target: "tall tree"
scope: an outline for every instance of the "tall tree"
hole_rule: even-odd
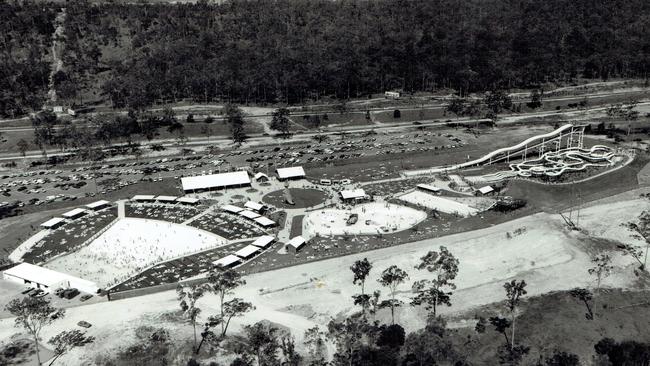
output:
[[[38,365],[41,365],[39,341],[40,341],[40,334],[43,328],[49,325],[56,320],[64,316],[65,312],[63,309],[58,309],[52,306],[49,300],[42,297],[31,297],[27,296],[21,299],[17,298],[10,301],[5,307],[15,318],[15,326],[24,328],[32,337],[35,347]]]
[[[463,98],[459,98],[455,97],[449,102],[445,108],[445,112],[448,113],[453,113],[456,117],[457,119],[462,116],[464,115],[464,111],[466,110],[467,101]]]
[[[592,292],[587,289],[583,288],[575,288],[568,292],[573,297],[581,301],[585,304],[587,311],[585,315],[586,319],[593,320],[594,316],[593,312],[589,304],[589,303],[593,298]]]
[[[645,242],[645,248],[641,249],[632,245],[626,245],[624,249],[624,253],[633,257],[640,265],[639,270],[648,272],[646,268],[647,262],[648,252],[650,249],[650,211],[644,211],[639,215],[637,223],[631,222],[627,223],[627,228],[633,232],[632,237]]]
[[[437,305],[443,305],[451,306],[450,296],[452,292],[446,290],[447,287],[453,291],[456,287],[453,281],[457,275],[458,271],[459,260],[444,246],[440,246],[439,252],[430,251],[424,256],[420,258],[420,262],[415,268],[421,270],[426,270],[433,275],[433,279],[427,279],[414,282],[412,289],[417,295],[412,300],[411,305],[420,305],[425,304],[427,310],[431,310],[434,317],[437,315]]]
[[[289,110],[285,107],[280,107],[272,113],[272,120],[270,126],[271,129],[279,131],[282,133],[282,136],[287,137],[289,136],[289,128],[290,124],[289,115]]]
[[[511,110],[513,106],[512,99],[505,91],[501,90],[497,90],[486,93],[483,99],[483,102],[486,106],[488,110],[488,115],[485,117],[495,120],[497,119],[499,114],[506,110]]]
[[[247,138],[244,127],[245,127],[245,123],[244,114],[242,110],[237,106],[233,104],[227,104],[224,108],[224,113],[226,117],[225,122],[229,125],[231,132],[233,141],[236,143],[240,143],[244,142]]]
[[[496,316],[494,317],[490,317],[489,320],[490,324],[494,327],[496,332],[503,334],[507,346],[512,347],[511,342],[508,337],[507,333],[507,329],[512,325],[512,322],[505,318],[504,318]]]
[[[71,331],[64,331],[58,334],[49,340],[48,343],[54,345],[54,356],[49,364],[52,365],[60,357],[74,348],[82,347],[95,341],[95,337],[86,335],[85,332],[78,330],[73,330]]]
[[[29,144],[25,139],[21,138],[17,143],[17,146],[21,155],[22,155],[24,159],[26,156],[26,151],[28,150]]]
[[[512,331],[511,346],[511,350],[514,350],[515,346],[515,329],[518,306],[520,302],[521,297],[527,294],[527,291],[525,290],[526,284],[525,280],[519,281],[514,280],[505,283],[504,286],[506,293],[506,305],[511,314],[512,320]]]
[[[224,305],[226,296],[231,295],[236,288],[245,284],[246,282],[241,278],[241,274],[239,272],[232,270],[226,270],[224,271],[217,269],[208,274],[208,285],[209,290],[217,295],[219,299],[220,313],[221,318],[225,319],[226,317]],[[225,322],[222,322],[222,333],[225,334],[226,327]]]
[[[324,362],[327,356],[327,348],[326,343],[324,339],[325,335],[320,329],[317,325],[313,327],[306,330],[304,336],[304,340],[303,342],[306,348],[308,349],[309,355],[312,361],[320,361]]]
[[[372,264],[368,261],[367,257],[362,260],[358,260],[349,268],[353,273],[353,284],[360,285],[361,289],[361,294],[358,296],[353,296],[355,299],[355,303],[361,305],[363,309],[364,317],[369,304],[370,298],[365,293],[365,282],[372,268]]]
[[[391,310],[391,321],[393,325],[395,322],[394,315],[394,311],[396,307],[400,306],[401,302],[395,298],[397,287],[408,279],[408,275],[406,272],[395,265],[392,265],[384,270],[381,275],[378,281],[382,286],[389,288],[390,294],[390,300],[383,302],[383,307],[388,306]]]
[[[587,270],[589,274],[596,277],[596,295],[600,295],[601,284],[602,280],[610,275],[613,269],[611,257],[606,254],[602,254],[592,258],[592,263],[596,264],[591,268]],[[594,297],[593,306],[593,315],[595,319],[597,312],[597,297]]]
[[[235,317],[239,317],[255,309],[255,307],[249,302],[244,301],[240,298],[233,298],[232,300],[226,301],[223,305],[222,312],[223,314],[221,318],[222,329],[221,338],[225,337],[231,320]]]
[[[205,288],[199,285],[195,285],[190,287],[184,287],[179,284],[176,290],[177,292],[177,297],[180,302],[180,307],[183,312],[185,317],[193,327],[193,332],[194,340],[193,347],[196,353],[198,352],[197,343],[196,322],[201,310],[196,304],[197,300],[205,295]]]
[[[244,327],[244,333],[246,341],[257,361],[257,365],[275,365],[280,364],[276,353],[279,347],[279,342],[277,334],[277,329],[269,325],[259,322],[257,323]]]

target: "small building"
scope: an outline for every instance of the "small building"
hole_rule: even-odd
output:
[[[306,175],[302,166],[297,166],[299,167],[278,168],[276,171],[279,180],[284,180],[301,179],[305,178]]]
[[[156,197],[156,201],[163,203],[174,203],[177,201],[178,197],[174,196],[166,196],[162,195]]]
[[[208,191],[214,189],[219,189],[231,187],[245,187],[250,186],[251,181],[247,171],[237,171],[235,172],[231,172],[199,176],[185,177],[181,178],[183,189],[186,193],[191,192],[195,192]]]
[[[273,236],[265,235],[263,235],[250,244],[260,248],[265,249],[269,247],[275,242],[275,238]]]
[[[265,228],[269,228],[275,226],[276,224],[276,222],[266,217],[262,216],[255,218],[254,221],[261,226]]]
[[[367,196],[364,190],[362,189],[355,189],[353,190],[344,190],[339,192],[340,198],[344,201],[357,201],[362,200],[367,198]]]
[[[248,219],[254,220],[255,219],[261,216],[259,214],[249,210],[243,210],[237,213],[239,214],[239,215]]]
[[[52,230],[57,228],[63,225],[66,221],[64,218],[55,217],[41,224],[40,226],[46,229],[48,229]]]
[[[80,217],[85,215],[88,212],[84,209],[80,208],[76,208],[72,210],[64,213],[63,212],[62,216],[67,219],[73,220]]]
[[[244,207],[250,210],[260,213],[265,209],[265,206],[264,205],[257,202],[251,201],[249,201],[244,204]]]
[[[110,205],[110,202],[105,200],[101,200],[86,205],[85,207],[93,211],[97,211],[107,207]]]
[[[98,292],[98,286],[93,282],[35,265],[27,263],[21,263],[3,272],[3,278],[6,280],[46,290],[53,290],[59,288],[75,288],[81,291],[93,294]]]
[[[221,210],[231,213],[236,214],[244,210],[243,208],[236,206],[227,204],[221,207]]]
[[[494,191],[493,187],[492,187],[488,185],[480,188],[476,191],[475,190],[475,195],[487,195],[493,193]]]
[[[249,259],[256,255],[256,254],[262,250],[258,247],[253,245],[247,245],[247,246],[241,249],[234,253],[236,256],[245,260]]]
[[[177,200],[178,203],[189,205],[195,205],[199,203],[201,201],[197,198],[189,197],[179,197]]]
[[[230,254],[225,257],[221,258],[218,260],[213,262],[213,263],[216,267],[223,268],[230,268],[234,267],[242,262],[240,258],[234,255]]]
[[[293,238],[286,244],[286,246],[287,252],[295,254],[306,244],[306,240],[301,236],[297,236]]]
[[[54,113],[63,113],[64,109],[64,107],[62,106],[53,106],[52,109]]]
[[[131,200],[139,202],[154,202],[155,200],[155,196],[153,195],[134,195]]]
[[[417,189],[423,191],[431,193],[436,194],[436,195],[441,193],[441,189],[437,187],[427,184],[418,184],[417,187]]]
[[[385,91],[385,93],[384,93],[386,98],[399,99],[401,96],[401,92],[397,91]]]
[[[269,181],[269,178],[267,174],[260,172],[259,172],[254,175],[254,180],[261,183],[261,182],[265,182]]]

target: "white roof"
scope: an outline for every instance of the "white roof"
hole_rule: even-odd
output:
[[[198,198],[188,197],[180,197],[176,200],[179,202],[184,203],[194,204],[199,202],[200,201]]]
[[[254,219],[254,221],[255,221],[259,224],[265,227],[275,225],[275,223],[274,221],[267,218],[268,217],[261,216]]]
[[[249,219],[254,219],[260,217],[260,215],[256,213],[249,210],[243,210],[238,213],[238,214]]]
[[[155,197],[154,195],[136,195],[132,197],[132,200],[139,201],[152,201],[156,198]]]
[[[163,195],[155,197],[157,198],[155,199],[159,201],[169,202],[173,202],[177,200],[177,197],[175,196],[161,196]]]
[[[218,260],[213,262],[214,265],[221,267],[226,267],[232,265],[232,264],[240,262],[241,260],[240,258],[234,255],[231,254]]]
[[[93,209],[104,206],[110,204],[110,202],[105,200],[100,200],[86,205],[85,207],[92,209]]]
[[[344,190],[340,192],[341,197],[344,199],[349,199],[362,198],[366,196],[365,191],[362,189],[356,189],[352,190]]]
[[[482,194],[486,194],[491,192],[495,190],[492,187],[488,185],[478,189],[478,191]]]
[[[432,185],[426,184],[418,184],[417,187],[422,189],[435,192],[439,192],[441,189]]]
[[[222,210],[233,213],[237,213],[242,211],[244,210],[243,208],[228,204],[221,207]]]
[[[297,166],[299,167],[278,168],[277,171],[279,178],[283,179],[288,178],[299,177],[303,177],[306,175],[302,166]]]
[[[245,184],[250,184],[250,179],[246,171],[238,171],[234,172],[216,174],[199,176],[185,177],[180,178],[184,190],[190,190],[205,189]]]
[[[59,285],[63,283],[67,283],[72,287],[76,287],[83,291],[90,292],[97,292],[97,285],[93,282],[89,281],[63,273],[55,271],[35,265],[27,263],[21,263],[3,272],[6,275],[15,277],[51,287]]]
[[[60,223],[65,221],[65,219],[63,218],[55,217],[41,224],[40,226],[48,228],[55,226]]]
[[[253,245],[262,248],[266,248],[276,239],[272,236],[266,235],[264,235],[255,240],[251,245]]]
[[[253,201],[249,201],[245,203],[244,207],[255,211],[259,211],[263,209],[264,205],[261,204]]]
[[[246,258],[250,256],[255,253],[260,252],[261,248],[251,245],[247,245],[247,246],[234,253],[237,256],[242,258]]]
[[[62,214],[65,218],[73,218],[82,214],[86,212],[86,210],[81,208],[76,208],[74,209],[69,211]]]
[[[260,172],[259,172],[255,174],[254,179],[257,180],[263,177],[264,177],[268,178],[267,174]]]
[[[287,241],[287,245],[291,246],[297,249],[298,249],[303,246],[306,242],[304,238],[301,236],[297,236],[293,238],[288,242]]]

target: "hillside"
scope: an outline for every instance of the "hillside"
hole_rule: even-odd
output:
[[[63,70],[56,75],[57,92],[66,104],[86,104],[93,102],[120,107],[141,108],[155,103],[190,99],[196,102],[223,100],[245,103],[302,102],[330,97],[341,98],[360,97],[385,90],[428,91],[452,88],[462,93],[503,88],[542,87],[549,84],[570,84],[580,79],[604,80],[614,77],[646,77],[649,66],[650,42],[644,32],[650,25],[650,4],[642,0],[606,2],[555,0],[541,2],[533,0],[444,0],[417,2],[393,0],[379,2],[307,0],[283,1],[236,1],[219,4],[200,2],[193,4],[135,4],[113,3],[97,4],[76,0],[67,3],[65,11]],[[48,3],[39,14],[39,35],[45,37],[49,33],[57,5]],[[7,87],[8,98],[26,92],[42,95],[43,84],[26,83]],[[34,10],[25,5],[4,4],[5,12],[15,14]],[[31,42],[4,48],[5,54],[20,54]],[[42,60],[47,60],[47,47],[32,50]],[[0,111],[5,116],[12,115],[11,109],[5,106]],[[11,16],[11,24],[20,24],[22,17]],[[35,103],[24,103],[28,110]]]

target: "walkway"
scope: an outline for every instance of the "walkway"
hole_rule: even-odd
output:
[[[211,206],[207,208],[207,209],[200,213],[180,223],[182,225],[187,225],[197,219],[213,211],[216,206]]]
[[[119,219],[122,219],[126,217],[125,210],[125,200],[118,200],[120,201],[116,201],[118,209],[118,215],[117,215]]]

